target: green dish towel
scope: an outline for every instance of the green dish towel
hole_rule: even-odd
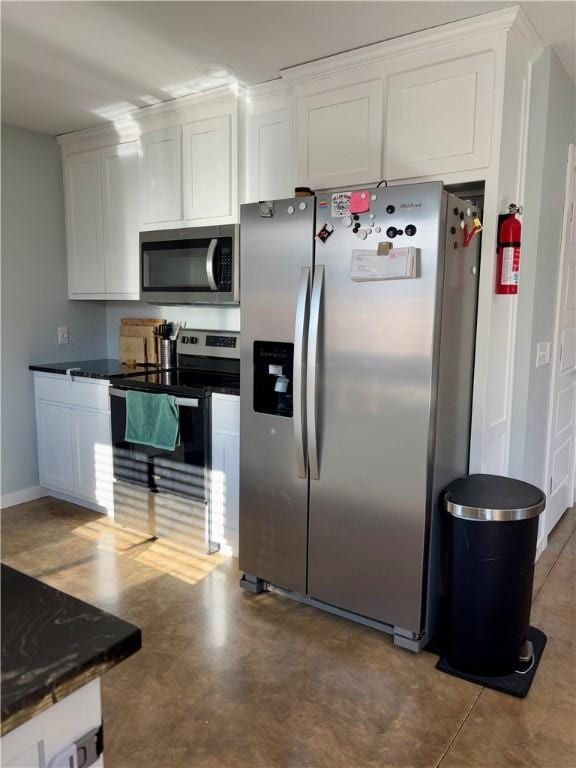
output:
[[[130,390],[126,391],[126,420],[125,441],[136,443],[167,450],[174,450],[179,441],[179,415],[175,397],[164,393],[158,394]]]

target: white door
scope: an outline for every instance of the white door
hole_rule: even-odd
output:
[[[297,185],[306,185],[316,189],[369,183],[378,181],[382,176],[381,160],[382,150],[382,98],[383,84],[380,80],[344,87],[300,98],[297,107],[297,161],[298,169]]]
[[[249,118],[247,143],[248,157],[248,192],[249,202],[287,198],[293,196],[293,185],[292,119],[290,109],[281,109],[253,115]]]
[[[142,134],[141,139],[141,223],[148,224],[169,221],[178,221],[182,219],[181,143],[180,125]]]
[[[560,279],[559,283],[551,411],[550,416],[547,462],[549,480],[546,513],[546,531],[548,536],[565,510],[574,503],[575,498],[576,422],[576,213],[576,145],[570,145],[563,224]]]
[[[68,258],[69,292],[70,296],[81,294],[102,293],[105,289],[105,278],[103,244],[100,157],[99,151],[91,151],[67,156],[64,161],[64,176],[66,200],[66,222],[68,246]]]
[[[110,293],[139,294],[139,263],[138,172],[138,142],[130,142],[101,150],[103,218],[103,240],[105,259],[106,291]]]
[[[110,414],[105,412],[71,409],[70,415],[72,438],[74,478],[74,489],[77,494],[104,507],[111,507],[113,478],[110,421]]]
[[[215,118],[199,120],[188,123],[183,126],[183,152],[184,174],[183,178],[184,198],[184,220],[209,219],[231,216],[231,115],[223,115]]]
[[[74,481],[72,455],[72,435],[69,409],[65,406],[37,400],[36,409],[39,473],[40,485],[71,492],[74,488]]]

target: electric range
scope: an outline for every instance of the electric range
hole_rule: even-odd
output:
[[[211,485],[211,393],[240,394],[240,352],[239,333],[184,329],[179,330],[176,344],[177,364],[175,368],[137,374],[115,380],[110,389],[111,428],[113,452],[115,522],[153,537],[164,536],[191,546],[198,545],[199,528],[203,527],[204,547],[209,552],[217,551],[218,547],[212,540],[210,503]],[[174,396],[178,410],[179,440],[173,451],[126,440],[126,393],[130,390],[146,391],[153,394],[164,393]]]

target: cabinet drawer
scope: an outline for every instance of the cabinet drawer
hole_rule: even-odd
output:
[[[34,375],[35,396],[37,400],[43,400],[72,406],[88,408],[103,411],[109,411],[109,381],[99,380],[97,384],[92,380],[75,379],[70,382],[65,375],[36,373]]]
[[[213,430],[218,431],[222,431],[230,433],[239,434],[240,428],[240,399],[238,396],[213,394],[212,398],[212,420]]]

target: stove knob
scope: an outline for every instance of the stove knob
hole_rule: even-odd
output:
[[[186,336],[184,336],[181,338],[181,342],[184,344],[186,344],[190,343],[190,338]]]
[[[399,230],[395,227],[391,226],[387,228],[386,233],[388,237],[393,239],[394,238],[399,234]]]

